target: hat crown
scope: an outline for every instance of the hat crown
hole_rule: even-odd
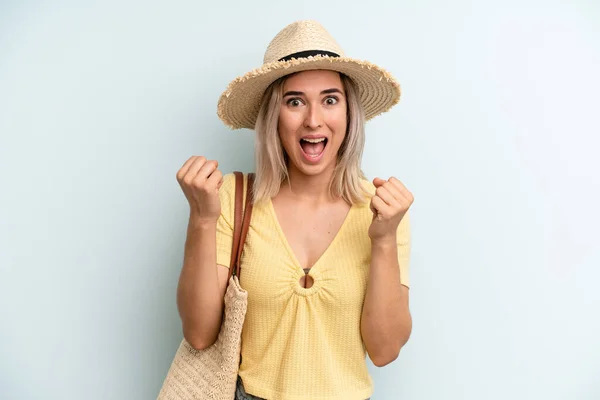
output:
[[[263,60],[264,64],[277,61],[287,56],[300,52],[315,50],[321,50],[335,53],[340,56],[344,56],[343,50],[321,24],[316,21],[307,20],[297,21],[287,26],[278,33],[270,43],[265,53]]]

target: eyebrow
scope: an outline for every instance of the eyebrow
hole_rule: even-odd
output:
[[[332,88],[321,91],[321,95],[327,94],[338,93],[343,95],[343,93],[340,89],[336,88]],[[285,93],[283,97],[292,96],[301,96],[306,94],[304,92],[296,91],[289,91]]]

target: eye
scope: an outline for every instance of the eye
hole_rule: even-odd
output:
[[[302,105],[302,103],[301,99],[297,98],[291,98],[285,103],[288,105],[293,107],[297,107],[301,105]]]
[[[338,103],[338,98],[334,96],[330,96],[325,99],[325,103],[328,105],[334,105]]]

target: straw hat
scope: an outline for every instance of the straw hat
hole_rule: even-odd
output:
[[[387,71],[369,62],[346,57],[343,51],[333,38],[322,25],[315,21],[306,20],[292,23],[279,32],[271,42],[265,53],[262,67],[255,69],[232,81],[219,99],[217,113],[224,123],[234,129],[246,128],[254,129],[263,93],[271,83],[286,75],[305,70],[326,69],[340,72],[351,78],[358,86],[360,99],[364,109],[367,120],[387,111],[400,100],[400,85]]]

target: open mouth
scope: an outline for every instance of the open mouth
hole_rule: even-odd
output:
[[[327,144],[328,139],[324,137],[318,138],[301,138],[300,143],[301,147],[305,155],[311,158],[316,158],[320,156],[323,152]]]

